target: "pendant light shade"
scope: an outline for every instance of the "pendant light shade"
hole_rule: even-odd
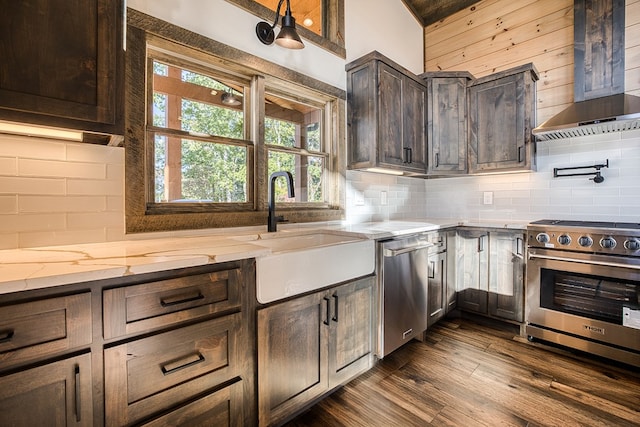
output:
[[[295,19],[291,14],[291,13],[288,7],[286,13],[282,19],[282,23],[281,30],[275,40],[275,43],[283,47],[291,49],[300,49],[304,48],[304,45],[296,31],[295,26]]]
[[[224,92],[221,96],[221,102],[226,105],[232,106],[236,106],[241,105],[241,101],[231,92]]]
[[[290,8],[290,0],[286,0],[286,10],[281,22],[281,30],[277,37],[275,37],[274,30],[280,16],[280,10],[284,0],[280,0],[277,7],[275,19],[273,25],[270,25],[266,22],[259,22],[256,27],[256,34],[259,40],[264,44],[269,45],[275,41],[280,46],[291,49],[300,49],[304,48],[304,44],[297,33],[295,25],[295,18],[292,16]]]

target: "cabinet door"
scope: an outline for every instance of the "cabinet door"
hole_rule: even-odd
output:
[[[0,424],[14,426],[93,426],[93,416],[91,354],[85,354],[17,373],[0,378]]]
[[[458,235],[457,260],[457,282],[458,291],[457,304],[458,308],[484,314],[487,314],[488,272],[488,246],[489,244],[488,233],[483,231],[476,231],[460,230]]]
[[[373,167],[377,165],[377,119],[375,98],[378,92],[376,85],[376,61],[370,61],[364,64],[349,70],[347,74],[347,122],[348,130],[347,134],[348,142],[347,152],[349,168],[356,169]]]
[[[428,94],[428,131],[429,173],[437,175],[448,175],[465,173],[467,169],[467,143],[468,139],[467,130],[467,79],[449,77],[441,78],[433,77],[429,79]]]
[[[331,319],[331,303],[329,294],[321,292],[264,308],[258,311],[257,317],[258,365],[258,393],[259,425],[277,424],[328,389],[327,361],[328,353],[328,326]]]
[[[456,308],[457,302],[457,295],[456,280],[457,276],[456,265],[456,249],[458,246],[456,237],[457,235],[456,231],[447,231],[446,234],[447,247],[446,258],[446,274],[445,278],[446,300],[446,311],[447,313]]]
[[[118,61],[122,56],[122,1],[102,0],[72,0],[60,1],[36,0],[3,2],[3,11],[0,17],[0,115],[3,119],[101,132],[122,134],[120,106],[122,99],[115,94],[121,93],[122,73],[118,73]]]
[[[523,322],[524,302],[524,235],[520,232],[492,232],[490,236],[489,299],[488,311],[490,315]]]
[[[405,77],[403,82],[402,101],[402,115],[403,135],[402,133],[403,165],[404,169],[421,173],[426,173],[426,168],[427,158],[426,154],[427,118],[426,111],[427,91],[426,87],[410,78]]]
[[[430,326],[443,317],[447,308],[446,287],[446,252],[440,252],[429,256],[428,261],[428,291],[427,296],[428,318],[428,326]]]
[[[372,363],[373,336],[373,309],[375,277],[368,277],[340,287],[330,292],[331,314],[331,331],[329,343],[329,386],[332,388],[349,380],[358,374],[370,368]]]
[[[470,111],[469,168],[470,173],[493,171],[507,169],[516,169],[527,164],[527,156],[525,144],[530,141],[530,128],[525,125],[525,92],[524,77],[521,73],[512,75],[471,86],[469,91],[470,103]]]
[[[403,74],[391,67],[383,63],[379,63],[378,76],[378,125],[379,163],[389,166],[404,167],[406,162],[405,157],[405,148],[403,142],[403,89],[406,83]]]

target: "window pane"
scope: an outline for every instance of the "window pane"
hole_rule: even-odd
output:
[[[230,109],[184,99],[182,102],[182,111],[181,130],[239,139],[243,139],[243,122],[242,113]]]
[[[296,25],[301,25],[319,35],[323,35],[322,27],[323,16],[322,5],[322,0],[307,0],[304,2],[299,2],[292,5],[291,10],[292,14],[296,21]],[[279,0],[257,0],[255,1],[274,11],[274,18]],[[286,3],[283,3],[280,12],[281,16],[285,14],[286,8]],[[279,30],[278,26],[275,30],[277,35]],[[272,24],[273,20],[269,23]]]
[[[156,135],[155,142],[155,202],[199,202],[220,203],[247,202],[247,148],[245,147]]]
[[[153,94],[153,125],[179,130],[195,132],[238,139],[244,139],[243,87],[192,71],[154,61]]]
[[[265,143],[284,147],[305,149],[316,151],[322,151],[322,110],[318,108],[273,95],[267,95],[265,106]]]
[[[295,186],[295,198],[288,199],[285,179],[276,179],[275,192],[277,202],[323,202],[323,177],[324,161],[322,157],[306,156],[269,150],[268,169],[269,177],[273,172],[280,171],[287,171],[293,174]]]

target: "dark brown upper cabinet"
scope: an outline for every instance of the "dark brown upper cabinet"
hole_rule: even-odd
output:
[[[429,72],[419,75],[427,82],[428,92],[427,117],[428,153],[428,176],[442,176],[467,174],[467,143],[468,139],[467,94],[468,86],[473,80],[473,76],[467,72]]]
[[[60,127],[107,134],[123,134],[122,103],[123,74],[121,68],[123,55],[122,42],[123,8],[122,0],[33,0],[3,2],[3,11],[0,15],[0,110],[0,119],[35,124]]]
[[[364,169],[379,168],[409,174],[426,174],[426,109],[427,89],[425,84],[415,75],[379,53],[375,51],[347,65],[347,89],[348,163],[348,169]]]
[[[535,143],[531,132],[536,122],[536,87],[535,83],[538,79],[538,74],[532,63],[517,67],[477,79],[469,89],[469,173],[535,170]]]

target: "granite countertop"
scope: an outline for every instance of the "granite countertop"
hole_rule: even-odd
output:
[[[236,234],[209,234],[130,240],[115,242],[43,247],[0,251],[0,294],[132,275],[265,256],[271,253],[271,249],[251,243],[259,239],[275,238],[279,235],[302,235],[322,230],[328,233],[341,234],[364,239],[384,239],[398,236],[459,226],[524,229],[527,224],[492,222],[475,223],[466,221],[417,219],[408,221],[392,221],[349,224],[299,224],[281,225],[279,233],[267,233],[261,228],[240,231]]]

